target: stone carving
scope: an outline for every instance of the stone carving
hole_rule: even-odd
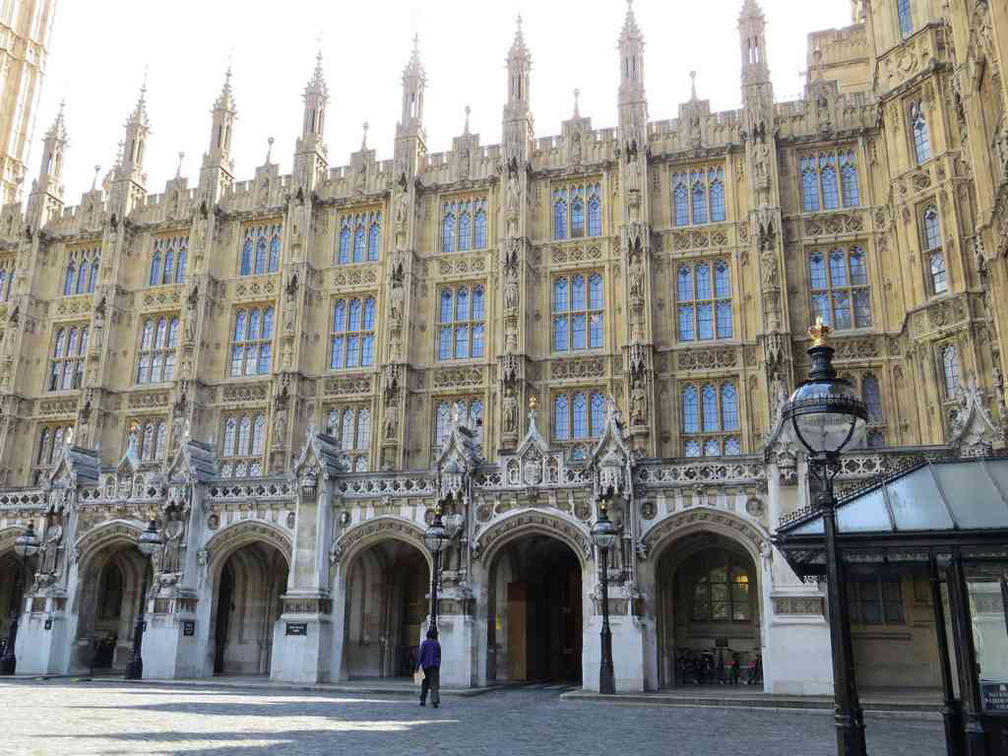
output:
[[[181,552],[183,547],[186,527],[182,511],[176,507],[169,507],[165,514],[166,519],[163,532],[164,542],[161,549],[160,562],[160,571],[167,573],[177,573],[182,572]]]
[[[59,557],[62,550],[64,530],[62,512],[51,512],[48,516],[41,556],[39,572],[48,575],[54,575],[57,571],[59,564]]]

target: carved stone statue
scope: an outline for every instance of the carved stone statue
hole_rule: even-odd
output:
[[[510,386],[506,388],[503,405],[503,428],[505,433],[516,433],[518,420],[518,401],[514,387]]]
[[[407,225],[409,212],[409,199],[408,192],[404,191],[400,193],[397,202],[395,219],[397,227],[403,228]]]
[[[56,513],[52,513],[45,532],[45,540],[42,554],[40,572],[47,574],[53,574],[57,572],[59,552],[62,543],[63,531],[62,516]]]
[[[173,507],[167,514],[168,519],[164,527],[164,540],[160,563],[160,572],[177,573],[183,570],[181,562],[181,551],[185,529],[185,524],[182,519],[182,513]]]
[[[287,410],[283,408],[276,410],[274,417],[273,442],[278,447],[282,447],[285,443],[287,428]]]
[[[384,425],[384,437],[388,440],[392,440],[396,437],[397,423],[397,414],[394,407],[388,407],[385,412]]]
[[[402,325],[403,315],[404,289],[403,282],[404,273],[400,266],[393,271],[391,278],[391,294],[390,315],[394,326],[399,329]]]
[[[631,424],[637,426],[647,424],[647,400],[645,391],[641,380],[635,381],[632,389],[630,399],[630,410]]]
[[[517,176],[513,174],[508,177],[506,202],[509,213],[517,213],[520,203],[520,193],[519,182]]]
[[[640,300],[644,299],[644,274],[640,251],[635,251],[631,253],[629,277],[629,291],[631,299]]]

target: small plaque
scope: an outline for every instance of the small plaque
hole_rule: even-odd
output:
[[[288,622],[286,625],[286,636],[307,636],[308,626],[306,622]]]
[[[183,636],[195,636],[195,621],[191,620],[183,620],[182,624],[183,626]]]
[[[992,711],[1008,711],[1008,682],[982,682],[983,708]]]
[[[44,630],[49,630],[52,628],[53,622],[52,618],[47,618],[44,622]]]

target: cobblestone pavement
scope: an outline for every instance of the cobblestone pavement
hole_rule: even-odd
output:
[[[188,754],[211,755],[260,754],[417,756],[421,754],[484,756],[489,754],[563,756],[609,753],[658,754],[680,756],[831,756],[836,753],[831,712],[630,707],[587,702],[560,701],[560,687],[512,688],[473,697],[445,697],[441,709],[421,708],[408,697],[224,688],[51,680],[0,683],[0,753],[9,756],[35,754],[144,754]],[[874,756],[937,756],[944,751],[941,721],[868,716],[869,752]]]

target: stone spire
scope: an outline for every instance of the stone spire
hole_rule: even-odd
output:
[[[125,125],[124,149],[119,160],[117,179],[128,179],[140,185],[144,184],[143,164],[145,153],[146,141],[150,132],[149,119],[146,106],[146,75],[137,102]]]
[[[507,57],[508,79],[508,97],[505,109],[505,118],[513,118],[520,117],[529,111],[529,95],[530,73],[532,60],[529,50],[526,46],[522,30],[522,20],[520,14],[517,19],[517,27],[514,40]]]
[[[628,0],[624,24],[618,43],[620,66],[620,84],[618,97],[620,125],[625,132],[633,123],[639,129],[647,120],[647,103],[644,82],[644,38],[637,23],[632,4],[632,0]]]
[[[63,194],[62,177],[64,154],[68,141],[64,111],[65,103],[61,102],[57,116],[43,138],[43,150],[38,178],[34,183],[29,198],[27,212],[29,221],[33,226],[40,227],[46,223],[49,218],[59,213],[63,204]]]
[[[316,57],[316,65],[311,79],[306,87],[303,97],[305,105],[304,109],[303,138],[315,137],[321,139],[324,127],[325,109],[329,99],[328,88],[323,75],[321,63],[322,55],[320,50]]]
[[[229,155],[233,125],[237,114],[235,101],[231,85],[232,70],[229,64],[225,74],[225,80],[220,94],[214,104],[212,112],[212,129],[208,157],[216,157],[225,161]]]
[[[402,77],[403,90],[401,118],[398,131],[400,135],[418,134],[422,128],[423,112],[423,100],[426,81],[426,75],[424,67],[420,59],[418,44],[419,40],[418,36],[414,36],[412,53],[408,62],[404,69]]]
[[[770,77],[766,54],[765,17],[758,3],[754,0],[745,0],[740,15],[738,24],[740,39],[742,62],[742,77],[743,85],[769,83]]]

